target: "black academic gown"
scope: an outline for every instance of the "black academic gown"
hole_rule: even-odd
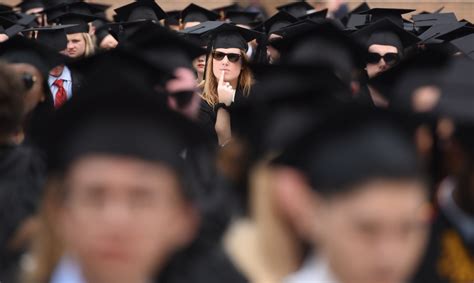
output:
[[[474,282],[474,243],[468,243],[463,237],[456,227],[451,223],[442,210],[439,210],[433,225],[428,246],[420,267],[412,283],[469,283]]]
[[[202,100],[201,103],[198,121],[204,128],[208,133],[210,137],[214,140],[216,145],[218,144],[218,140],[217,135],[215,131],[215,126],[217,115],[213,108],[206,101]],[[243,93],[242,89],[238,88],[236,92],[234,101],[229,108],[231,112],[233,107],[242,103],[246,98]]]
[[[21,248],[18,250],[9,250],[7,246],[14,236],[15,233],[27,218],[35,214],[41,197],[41,192],[46,176],[45,164],[37,151],[30,147],[23,145],[19,146],[9,145],[2,145],[0,148],[0,251],[0,282],[19,282],[15,280],[20,258],[26,247]]]
[[[77,95],[79,92],[82,86],[83,79],[83,75],[77,70],[75,68],[71,67],[68,66],[71,72],[72,88],[72,95]]]

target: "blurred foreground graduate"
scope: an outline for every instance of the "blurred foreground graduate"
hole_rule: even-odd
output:
[[[37,267],[26,278],[32,282],[153,282],[157,276],[159,282],[219,282],[243,282],[236,270],[226,263],[224,255],[207,250],[205,254],[190,254],[191,246],[198,233],[201,214],[197,202],[197,192],[192,190],[182,155],[184,150],[200,145],[202,135],[196,125],[181,115],[167,109],[161,97],[144,85],[136,83],[137,76],[115,74],[107,78],[116,83],[105,92],[97,90],[96,86],[103,82],[105,78],[91,78],[82,95],[74,98],[58,111],[44,146],[48,156],[49,178],[42,207],[40,229],[33,255]]]
[[[275,162],[279,173],[274,175],[275,180],[286,180],[283,185],[278,184],[274,193],[283,216],[298,233],[312,247],[301,269],[286,278],[285,282],[294,283],[316,282],[335,283],[358,282],[363,283],[382,282],[399,283],[408,282],[418,263],[426,243],[429,217],[428,192],[423,171],[420,167],[415,148],[409,135],[399,125],[397,121],[386,113],[377,112],[373,109],[344,107],[344,115],[336,111],[304,137],[286,150]]]

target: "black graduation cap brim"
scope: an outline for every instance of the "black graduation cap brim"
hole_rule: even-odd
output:
[[[193,3],[189,5],[181,11],[181,20],[183,23],[192,22],[197,22],[214,21],[219,19],[219,15],[218,14],[214,12],[197,5]]]
[[[43,27],[31,28],[23,31],[27,32],[32,31],[37,31],[36,40],[41,43],[50,47],[55,50],[59,52],[65,50],[67,47],[67,41],[66,30],[74,27],[77,25],[57,25],[53,26]]]
[[[326,18],[328,13],[328,9],[322,9],[324,10],[317,11],[303,16],[298,18],[300,20],[310,19],[311,20],[324,19]]]
[[[257,22],[257,17],[261,14],[258,12],[236,11],[229,11],[225,14],[225,18],[229,20],[231,23],[245,25],[252,25]]]
[[[454,30],[446,34],[438,36],[437,38],[442,40],[444,41],[448,41],[448,42],[458,38],[460,38],[468,35],[474,33],[474,27],[470,27],[468,22],[464,22],[462,21],[459,23],[465,23],[465,25],[459,29]]]
[[[247,52],[248,48],[248,42],[249,42],[262,36],[262,34],[258,32],[239,27],[231,24],[225,23],[210,31],[203,35],[204,37],[209,38],[209,41],[211,44],[212,49],[221,48],[238,48]]]
[[[177,67],[191,67],[192,60],[198,57],[198,56],[206,54],[207,51],[203,48],[183,38],[176,33],[165,28],[154,24],[149,23],[142,26],[132,35],[128,38],[128,42],[136,46],[143,55],[148,57],[150,62],[154,62],[157,66],[161,64],[173,70]]]
[[[367,2],[364,2],[360,4],[352,10],[351,9],[350,14],[358,14],[362,12],[367,11],[371,9],[369,5],[368,6]]]
[[[415,15],[411,18],[414,22],[416,27],[428,27],[432,26],[436,24],[446,24],[458,22],[458,21],[454,13],[438,13],[436,14],[429,14]]]
[[[367,15],[355,14],[351,14],[348,19],[347,23],[346,24],[347,29],[352,30],[357,30],[357,27],[364,26],[367,22]]]
[[[308,12],[306,11],[312,10],[315,8],[314,7],[305,1],[301,1],[297,2],[294,2],[276,7],[277,11],[284,11],[296,17],[298,17],[302,16]]]
[[[371,36],[375,33],[385,32],[389,32],[397,35],[402,45],[403,49],[407,48],[415,44],[421,40],[418,37],[402,28],[389,19],[383,19],[373,23],[372,23],[361,29],[351,34],[353,37],[359,40],[369,46],[369,40]],[[376,44],[387,45],[392,45],[387,42],[374,43]],[[399,50],[400,52],[403,50]]]
[[[221,12],[225,13],[229,11],[238,11],[242,9],[239,4],[235,3],[230,5],[219,7],[212,9],[213,12],[217,13],[221,13]]]
[[[180,17],[181,11],[177,10],[172,10],[174,11],[170,11],[166,12],[167,16],[167,17],[164,22],[166,26],[176,25],[175,26],[181,25],[180,24]]]
[[[42,1],[43,0],[24,0],[14,7],[21,8],[22,11],[25,12],[31,9],[42,8],[46,7]]]
[[[201,23],[198,25],[184,29],[180,31],[182,33],[193,34],[201,36],[215,29],[224,24],[223,22],[219,21],[208,21]]]
[[[460,50],[461,52],[470,58],[474,60],[474,34],[470,34],[470,35],[452,40],[450,43]]]
[[[118,8],[114,10],[116,13],[118,18],[122,21],[133,21],[142,19],[149,20],[156,20],[158,21],[167,17],[166,13],[162,9],[154,0],[140,0],[142,1],[137,1]],[[142,14],[136,9],[145,9],[142,11],[143,15],[139,15]]]
[[[52,19],[51,20],[51,21],[55,21],[60,23],[63,25],[77,25],[66,29],[66,33],[68,34],[83,33],[88,33],[89,31],[89,27],[88,23],[101,18],[99,17],[94,16],[86,14],[72,13],[66,13],[59,15]]]
[[[289,25],[289,24],[297,22],[298,20],[297,18],[284,11],[280,11],[265,21],[263,24],[265,28],[265,32],[268,34],[273,33],[278,30],[284,27]]]
[[[362,14],[379,15],[383,15],[392,14],[401,15],[413,12],[416,10],[414,9],[407,9],[389,8],[371,8],[371,9],[364,11],[358,12],[358,14]]]
[[[453,32],[465,26],[466,24],[467,23],[455,22],[457,23],[447,24],[438,24],[431,27],[423,33],[422,34],[418,36],[422,41],[425,41],[431,39],[437,39],[442,36],[449,33]]]
[[[68,61],[67,57],[58,53],[57,51],[41,44],[33,40],[25,38],[21,36],[14,36],[0,45],[0,56],[8,62],[15,63],[27,63],[35,66],[42,74],[46,79],[51,69]]]

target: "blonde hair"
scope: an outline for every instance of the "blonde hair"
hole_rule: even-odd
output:
[[[213,71],[213,58],[211,54],[208,56],[206,68],[205,79],[200,83],[200,87],[203,88],[202,98],[211,106],[215,106],[218,102],[218,92],[217,94],[218,79],[214,76]],[[238,83],[238,87],[242,89],[244,96],[248,96],[250,92],[253,81],[254,83],[253,75],[250,68],[249,68],[247,55],[241,50],[240,50],[242,61],[242,68],[239,76]]]
[[[88,57],[94,54],[95,52],[95,41],[93,37],[88,33],[81,33],[83,40],[84,38],[85,44],[85,50],[84,57]]]

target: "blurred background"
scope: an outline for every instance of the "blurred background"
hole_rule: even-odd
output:
[[[474,0],[419,0],[415,1],[403,0],[376,0],[367,2],[372,7],[385,7],[410,8],[415,9],[419,12],[423,11],[427,11],[431,12],[443,7],[445,12],[455,12],[459,19],[457,20],[465,19],[474,23]],[[158,0],[157,3],[165,10],[178,10],[182,9],[192,2],[199,5],[212,9],[234,3],[238,3],[244,6],[252,5],[264,7],[270,16],[275,12],[275,7],[283,4],[293,2],[286,0],[239,0],[241,1],[225,0]],[[317,10],[329,7],[335,7],[341,3],[346,3],[351,9],[364,1],[354,0],[308,0],[307,2],[315,6]],[[113,5],[113,7],[118,7],[130,2],[129,0],[95,0],[90,2],[104,3]],[[19,0],[3,0],[2,3],[14,5],[20,2]],[[113,10],[112,8],[109,12]]]

